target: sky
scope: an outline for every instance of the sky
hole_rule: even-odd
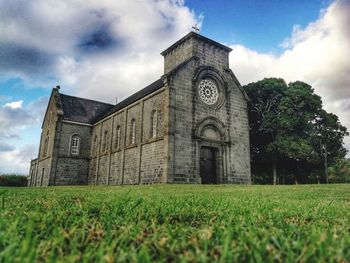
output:
[[[93,0],[0,0],[0,173],[28,174],[30,160],[37,156],[42,121],[52,88],[61,85],[61,93],[112,103],[123,99],[159,78],[163,73],[163,58],[160,53],[191,30],[192,26],[197,25],[203,35],[231,47],[230,66],[242,85],[269,77],[282,77],[288,82],[299,80],[309,83],[322,98],[326,110],[339,116],[341,123],[350,129],[350,0],[272,0],[266,1],[252,0]],[[350,151],[350,137],[345,138],[345,147]]]

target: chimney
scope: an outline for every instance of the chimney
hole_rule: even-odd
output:
[[[118,98],[116,96],[115,101],[116,106],[118,103]]]

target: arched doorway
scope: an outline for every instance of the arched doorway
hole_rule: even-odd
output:
[[[227,135],[226,128],[222,122],[213,117],[209,117],[201,121],[197,127],[195,137],[197,140],[197,150],[198,154],[197,163],[197,167],[198,181],[204,184],[216,184],[225,182],[226,172],[226,153]]]

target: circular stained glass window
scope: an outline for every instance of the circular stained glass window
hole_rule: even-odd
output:
[[[211,105],[215,104],[218,100],[219,94],[218,90],[216,86],[212,81],[208,79],[204,79],[199,82],[198,89],[199,95],[202,101],[207,104],[210,105]]]

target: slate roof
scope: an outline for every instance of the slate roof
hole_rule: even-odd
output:
[[[120,110],[129,105],[146,96],[163,87],[163,81],[162,79],[158,79],[158,80],[152,83],[141,90],[135,93],[129,97],[119,103],[109,110],[103,115],[94,122],[96,122]]]
[[[133,103],[142,98],[163,87],[163,82],[161,78],[151,84],[122,101],[116,105],[101,102],[63,94],[59,94],[60,103],[62,107],[63,113],[63,119],[65,120],[89,124],[93,124]]]
[[[83,123],[92,124],[100,117],[109,110],[113,107],[113,105],[97,101],[76,97],[63,94],[59,94],[63,112],[63,119],[65,120]]]

